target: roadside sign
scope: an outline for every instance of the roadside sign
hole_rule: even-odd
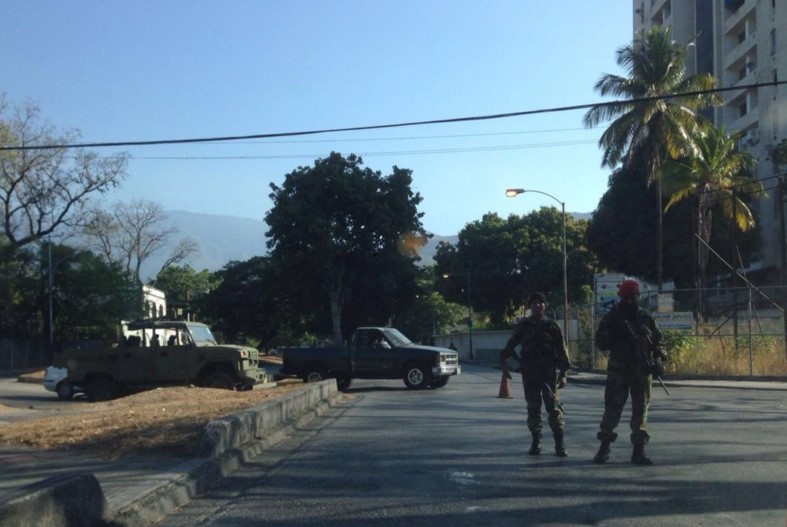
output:
[[[626,275],[619,273],[600,273],[594,275],[594,309],[596,318],[602,317],[617,300],[618,285],[626,278]]]
[[[694,319],[693,312],[685,312],[659,313],[653,313],[654,320],[660,330],[671,330],[690,331],[694,329]]]

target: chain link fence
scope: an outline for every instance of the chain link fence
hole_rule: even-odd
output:
[[[660,295],[656,292],[643,292],[641,305],[653,313],[664,336],[664,348],[670,356],[668,367],[669,373],[681,375],[760,376],[787,376],[787,344],[784,312],[781,307],[785,292],[783,286],[741,287],[724,287],[720,286],[703,290],[693,289],[673,290]],[[606,354],[595,349],[593,338],[600,319],[612,303],[607,304],[571,306],[569,319],[576,321],[569,333],[573,359],[581,368],[604,369],[606,365]]]

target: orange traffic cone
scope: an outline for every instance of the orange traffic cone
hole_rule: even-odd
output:
[[[513,398],[510,394],[509,385],[509,377],[506,372],[503,372],[500,386],[498,398]]]

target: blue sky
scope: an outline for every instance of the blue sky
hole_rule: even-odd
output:
[[[621,0],[390,0],[86,1],[3,0],[0,39],[0,91],[10,103],[36,102],[46,118],[59,128],[80,130],[84,142],[130,141],[247,135],[362,126],[507,113],[600,102],[592,86],[603,73],[619,73],[614,52],[632,40],[631,2]],[[286,174],[334,151],[361,155],[367,167],[389,174],[393,165],[413,170],[413,189],[422,195],[423,223],[429,232],[450,236],[488,212],[523,214],[557,202],[537,193],[506,199],[504,189],[519,186],[552,194],[571,212],[591,212],[606,189],[608,170],[601,169],[597,140],[603,129],[585,130],[582,125],[583,110],[494,120],[228,143],[97,149],[102,155],[125,149],[132,157],[124,187],[107,197],[111,201],[141,198],[157,201],[167,209],[262,219],[269,206],[269,183],[281,184]]]

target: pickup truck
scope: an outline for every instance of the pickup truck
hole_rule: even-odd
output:
[[[457,352],[446,348],[432,347],[414,344],[397,329],[385,327],[362,327],[355,330],[350,345],[345,347],[335,347],[283,348],[282,353],[282,365],[279,375],[299,377],[305,382],[315,382],[335,377],[339,389],[344,390],[350,386],[352,379],[402,379],[409,389],[441,388],[446,385],[450,377],[461,373]]]

